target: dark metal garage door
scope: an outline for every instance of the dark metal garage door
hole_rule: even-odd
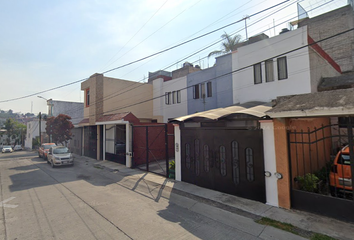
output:
[[[188,182],[203,187],[258,201],[265,202],[265,187],[262,130],[258,129],[254,130],[237,129],[229,128],[185,128],[181,127],[182,173],[182,181]]]

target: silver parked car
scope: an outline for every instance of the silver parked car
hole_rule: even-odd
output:
[[[2,153],[6,153],[7,152],[12,153],[13,151],[12,147],[8,145],[4,145],[2,149]]]
[[[47,157],[47,162],[50,163],[53,168],[56,166],[71,165],[75,164],[74,163],[74,158],[73,156],[67,147],[63,146],[56,146],[50,148]]]

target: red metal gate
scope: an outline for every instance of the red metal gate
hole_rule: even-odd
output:
[[[143,170],[156,173],[168,177],[169,171],[169,163],[174,160],[174,129],[172,124],[153,124],[149,125],[133,125],[133,167]]]

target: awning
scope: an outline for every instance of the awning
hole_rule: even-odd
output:
[[[253,102],[249,102],[247,103],[242,104],[238,105],[235,105],[223,108],[219,108],[193,114],[172,119],[168,122],[176,122],[174,121],[182,122],[190,119],[197,118],[203,118],[211,120],[216,120],[221,118],[226,117],[232,114],[246,114],[261,118],[266,116],[265,112],[271,109],[270,103]]]
[[[80,121],[77,125],[80,126],[88,126],[89,124],[89,118],[84,118],[84,119]]]
[[[354,88],[344,89],[313,93],[282,97],[278,97],[276,101],[276,105],[272,109],[267,111],[266,114],[273,118],[300,117],[330,116],[343,116],[354,115]]]

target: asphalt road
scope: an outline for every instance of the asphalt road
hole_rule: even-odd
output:
[[[0,239],[99,239],[271,239],[271,235],[267,235],[264,226],[259,225],[243,217],[224,212],[207,205],[201,207],[198,212],[189,210],[189,206],[194,203],[189,199],[165,190],[159,186],[145,182],[143,178],[138,181],[132,181],[119,174],[95,167],[88,161],[76,161],[74,167],[53,168],[35,153],[21,152],[0,155]]]

